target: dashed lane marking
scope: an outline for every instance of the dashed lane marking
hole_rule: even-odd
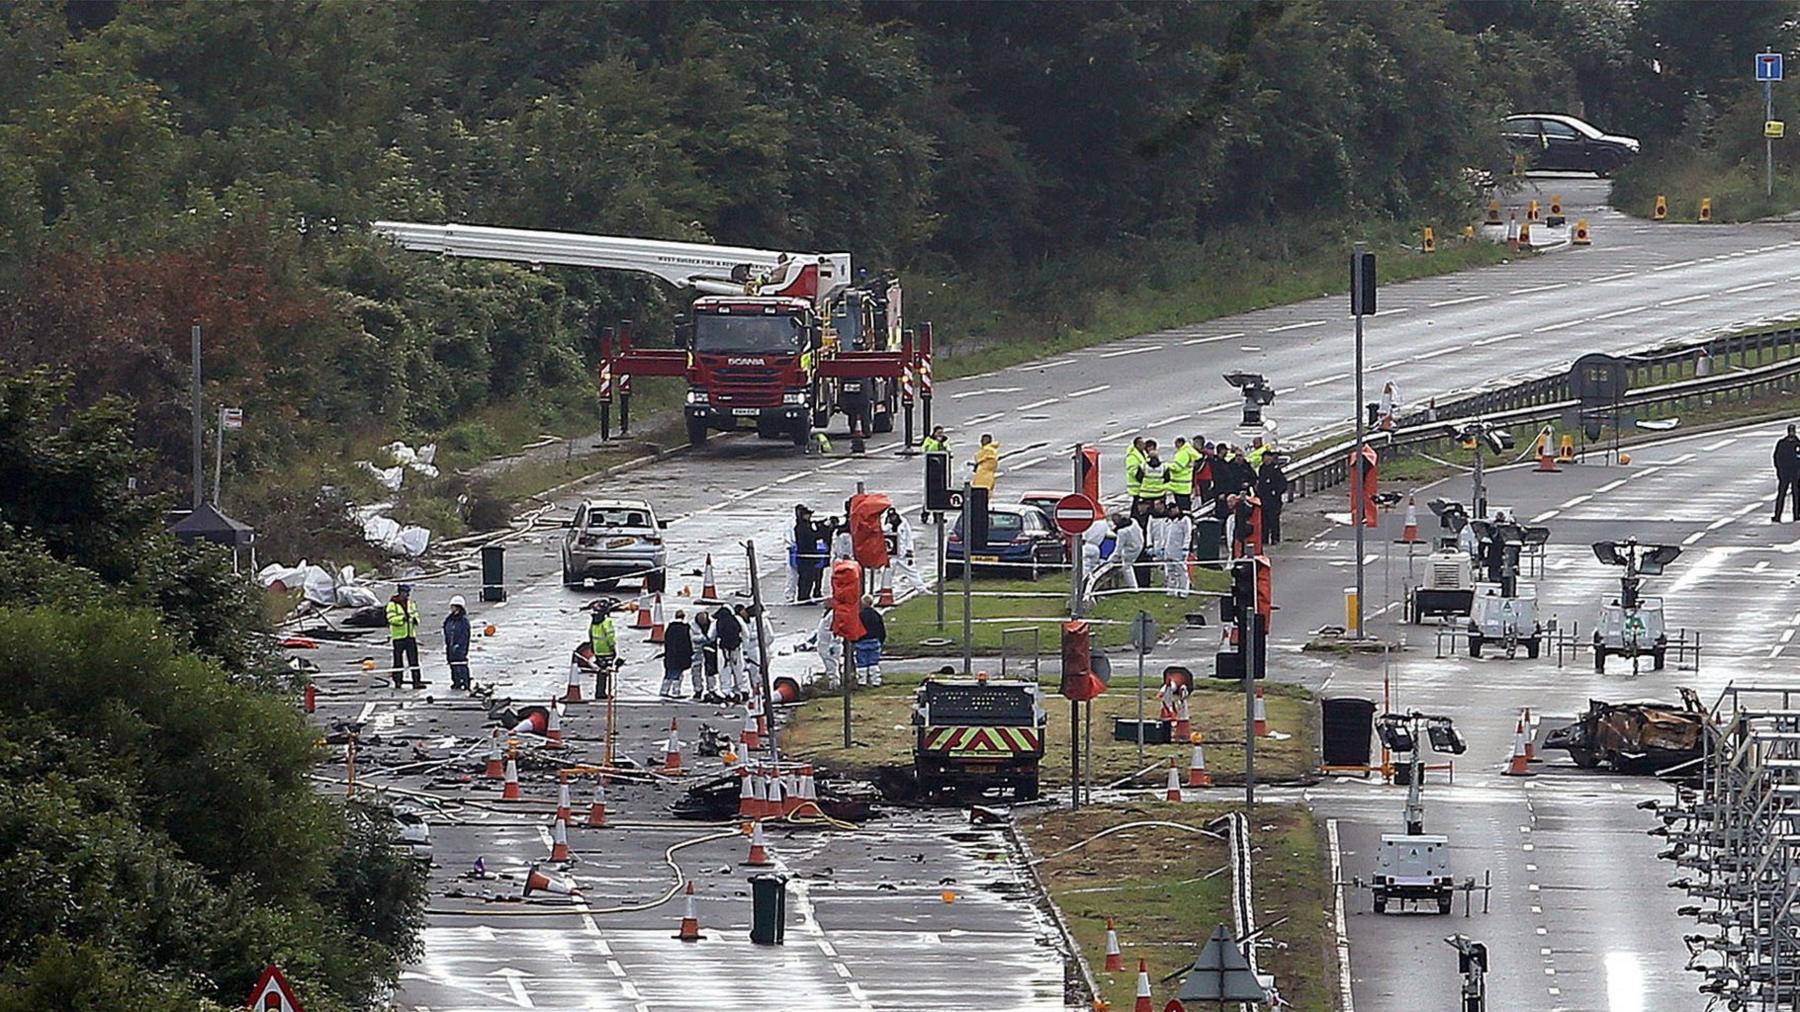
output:
[[[1189,346],[1198,345],[1239,338],[1245,336],[1243,332],[1234,332],[1226,334],[1201,337],[1184,340],[1182,345]]]
[[[1491,337],[1472,342],[1472,346],[1483,346],[1517,338],[1523,336],[1523,332],[1512,332]]]
[[[1602,314],[1591,317],[1591,321],[1597,321],[1610,319],[1634,314],[1648,310],[1652,306],[1645,306],[1631,307]]]
[[[1638,271],[1627,271],[1588,280],[1587,284],[1597,284],[1634,277]]]
[[[1702,262],[1701,260],[1697,260],[1679,261],[1674,263],[1662,265],[1651,268],[1652,272],[1660,272],[1670,270],[1679,269],[1692,266]]]
[[[1468,303],[1488,300],[1491,296],[1484,294],[1480,294],[1429,303],[1428,308],[1441,308]]]
[[[1315,320],[1268,328],[1264,333],[1277,333],[1326,325],[1328,321],[1324,320]]]
[[[1702,293],[1698,294],[1664,301],[1658,303],[1658,307],[1670,307],[1692,302],[1708,299],[1712,297],[1712,293]]]
[[[1336,373],[1328,376],[1319,378],[1305,382],[1302,386],[1308,388],[1329,383],[1338,381],[1348,377],[1350,373]]]
[[[1568,283],[1564,282],[1522,288],[1513,290],[1508,293],[1510,295],[1523,295],[1555,290],[1567,287]]]
[[[1415,362],[1427,360],[1451,353],[1460,350],[1458,347],[1450,346],[1433,351],[1416,355],[1407,360]]]
[[[1560,509],[1551,509],[1532,517],[1528,522],[1532,524],[1536,524],[1550,520],[1559,515]]]
[[[1021,412],[1033,410],[1051,405],[1058,402],[1061,398],[1051,397],[1020,406],[1017,410]]]
[[[1763,282],[1743,285],[1731,288],[1725,290],[1727,294],[1734,294],[1756,290],[1773,286],[1778,283],[1774,281]]]
[[[1577,319],[1534,329],[1533,333],[1542,333],[1555,331],[1575,326],[1587,321]]]
[[[1109,383],[1100,385],[1073,392],[1065,396],[1071,399],[1086,396],[1095,393],[1102,392],[1111,388]]]
[[[1107,359],[1148,352],[1160,351],[1164,349],[1164,345],[1153,345],[1125,349],[1099,354],[1096,358]]]

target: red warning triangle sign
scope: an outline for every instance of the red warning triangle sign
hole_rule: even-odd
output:
[[[271,964],[264,970],[247,1003],[247,1007],[254,1012],[305,1012],[278,966]]]

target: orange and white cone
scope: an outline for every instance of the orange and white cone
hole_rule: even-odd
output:
[[[1182,793],[1176,761],[1172,759],[1168,771],[1165,794],[1165,800],[1172,802],[1179,802],[1183,800]]]
[[[756,780],[749,767],[740,767],[740,793],[738,817],[743,818],[757,818]]]
[[[752,794],[749,814],[752,818],[760,819],[770,814],[768,803],[768,781],[760,764],[753,769],[750,777]]]
[[[678,736],[677,719],[672,719],[669,734],[665,744],[665,758],[663,768],[663,772],[667,774],[679,774],[683,772],[681,751],[682,743]]]
[[[1537,462],[1536,473],[1559,473],[1561,469],[1556,466],[1556,457],[1553,430],[1547,425],[1539,435],[1536,448]]]
[[[764,810],[768,818],[782,817],[786,811],[785,789],[786,785],[784,780],[778,771],[772,771],[766,779],[767,796]]]
[[[1267,737],[1269,733],[1266,706],[1262,685],[1257,685],[1255,692],[1253,711],[1253,731],[1256,737]]]
[[[723,603],[717,589],[712,557],[709,552],[705,558],[703,570],[703,583],[700,596],[695,603],[714,604]]]
[[[516,757],[509,755],[505,761],[504,770],[504,782],[502,796],[502,800],[511,801],[523,800],[517,769]]]
[[[1136,999],[1134,1005],[1134,1012],[1155,1012],[1152,1002],[1150,981],[1147,969],[1147,960],[1140,958],[1137,976],[1136,989]]]
[[[559,820],[569,820],[572,815],[572,807],[570,789],[567,772],[559,772],[558,804],[555,817]]]
[[[580,890],[572,881],[552,876],[540,871],[535,863],[529,868],[522,895],[528,898],[532,893],[540,891],[556,893],[561,895],[574,896],[580,895]]]
[[[560,816],[553,820],[552,833],[552,845],[549,860],[556,862],[567,862],[570,858],[570,854],[566,830],[566,822]]]
[[[783,792],[783,815],[789,817],[798,813],[805,801],[801,793],[800,775],[799,768],[795,766],[785,777]]]
[[[486,764],[484,774],[487,779],[496,780],[505,779],[505,757],[500,740],[500,731],[497,727],[493,733],[489,750],[486,757]]]
[[[1420,541],[1419,519],[1416,504],[1415,496],[1409,495],[1402,534],[1399,540],[1402,543],[1416,543]]]
[[[687,941],[696,941],[703,940],[698,923],[693,882],[687,883],[684,912],[678,934],[672,937],[678,940]]]
[[[660,592],[654,596],[652,608],[652,616],[648,641],[657,644],[665,643],[665,623]]]
[[[879,607],[893,607],[895,603],[895,596],[893,584],[893,570],[891,565],[882,569],[876,604]]]
[[[1197,735],[1192,740],[1191,754],[1187,785],[1191,788],[1208,788],[1214,785],[1206,766],[1203,746]]]
[[[1174,701],[1175,719],[1174,735],[1177,740],[1183,740],[1192,738],[1191,717],[1191,712],[1187,695],[1179,694]]]
[[[545,732],[546,746],[550,748],[564,748],[564,738],[560,720],[560,712],[554,699],[547,708],[548,712]]]
[[[1503,775],[1512,776],[1531,776],[1536,774],[1529,769],[1526,751],[1528,737],[1526,733],[1524,719],[1522,715],[1517,724],[1512,752],[1507,769],[1503,771]]]
[[[748,857],[742,866],[753,867],[767,867],[772,866],[773,862],[769,860],[766,851],[767,847],[761,820],[756,820],[752,824]]]
[[[750,703],[756,718],[756,725],[759,736],[768,736],[769,731],[764,704],[760,698],[753,698]]]
[[[605,825],[607,805],[604,778],[597,782],[586,824],[589,828],[603,828]]]
[[[757,718],[753,707],[747,707],[742,727],[740,733],[740,741],[746,751],[761,749],[761,736]]]
[[[1526,707],[1523,712],[1523,723],[1526,731],[1525,740],[1525,754],[1528,762],[1535,762],[1539,759],[1535,744],[1535,736],[1536,726],[1530,708]]]
[[[1106,920],[1106,942],[1104,972],[1123,972],[1125,968],[1113,918],[1109,916]]]
[[[633,628],[647,630],[652,628],[651,597],[649,590],[641,590],[637,602],[636,613]]]
[[[582,669],[572,662],[569,667],[568,677],[564,694],[561,698],[564,703],[583,703],[582,678]]]

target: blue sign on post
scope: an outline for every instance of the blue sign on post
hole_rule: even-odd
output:
[[[1764,52],[1756,55],[1755,64],[1756,81],[1775,82],[1783,80],[1783,54],[1774,52]]]

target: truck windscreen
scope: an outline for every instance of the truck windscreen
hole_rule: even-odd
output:
[[[777,354],[792,354],[803,350],[805,331],[802,321],[797,317],[781,315],[735,316],[700,313],[695,320],[694,348],[699,353],[730,353],[743,352]]]

